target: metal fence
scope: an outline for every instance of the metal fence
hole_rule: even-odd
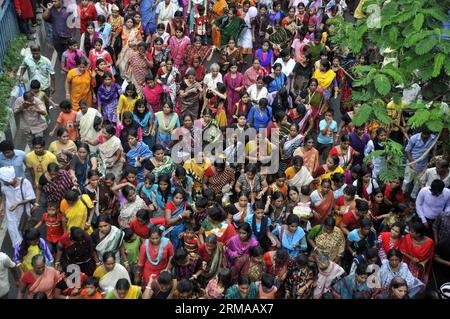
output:
[[[8,46],[11,40],[12,40],[18,36],[20,31],[19,30],[17,15],[14,7],[13,0],[0,0],[0,9],[1,7],[0,16],[0,70],[2,70],[3,60],[6,54]]]

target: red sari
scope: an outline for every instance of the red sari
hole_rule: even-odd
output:
[[[169,241],[162,251],[161,257],[158,261],[157,265],[153,265],[148,258],[147,251],[153,261],[157,260],[159,248],[155,250],[151,241],[148,241],[149,244],[147,248],[147,240],[142,243],[140,248],[140,252],[138,261],[138,265],[143,266],[142,276],[143,278],[143,287],[147,284],[151,275],[156,275],[156,277],[164,270],[165,270],[168,264],[170,259],[174,254],[173,246],[171,242]]]
[[[399,247],[401,252],[410,256],[418,259],[420,264],[426,261],[425,267],[421,267],[419,268],[417,264],[413,264],[409,258],[404,258],[403,261],[407,264],[409,269],[413,275],[427,285],[432,264],[431,260],[434,255],[434,241],[430,238],[424,243],[419,247],[415,245],[409,233],[404,238]]]
[[[384,259],[388,257],[387,256],[388,252],[392,249],[397,249],[400,245],[402,241],[402,237],[398,238],[392,243],[391,242],[391,232],[381,232],[379,236],[380,243],[379,254],[380,258]]]

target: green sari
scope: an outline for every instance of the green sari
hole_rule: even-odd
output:
[[[215,20],[215,25],[220,28],[221,42],[221,46],[226,46],[231,38],[237,43],[240,34],[244,27],[244,21],[240,18],[236,16],[229,22],[226,14],[224,17]]]

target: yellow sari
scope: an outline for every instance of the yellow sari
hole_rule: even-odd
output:
[[[227,1],[225,0],[219,0],[213,5],[212,10],[212,14],[211,25],[215,26],[215,19],[216,19],[223,16],[224,14],[224,9],[228,7]],[[220,29],[216,28],[212,28],[212,34],[213,44],[215,47],[220,48],[221,46]]]
[[[331,179],[332,175],[333,175],[337,173],[344,174],[344,171],[342,167],[338,166],[337,167],[334,171],[328,172],[327,172],[319,177],[319,186],[322,182],[322,180],[327,179]]]
[[[32,245],[30,246],[29,247],[27,253],[24,257],[20,266],[20,267],[24,273],[33,269],[31,261],[33,257],[40,254],[41,252],[39,245]]]
[[[135,285],[131,285],[126,296],[123,299],[140,299],[142,292],[141,287]],[[117,294],[118,293],[114,290],[107,294],[106,298],[104,299],[121,299]]]
[[[207,169],[211,167],[211,162],[209,158],[205,157],[204,156],[203,162],[200,166],[195,159],[191,159],[185,162],[183,166],[188,174],[191,175],[194,180],[194,188],[197,192],[201,192],[203,183],[203,178],[205,173]]]
[[[313,78],[317,79],[319,86],[324,90],[328,89],[331,85],[333,81],[333,80],[336,76],[336,73],[332,70],[331,69],[326,72],[327,73],[322,73],[320,70],[316,69],[312,77]]]

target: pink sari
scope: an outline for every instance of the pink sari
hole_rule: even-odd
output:
[[[243,75],[239,72],[236,73],[236,78],[232,79],[230,71],[224,77],[224,83],[227,87],[227,114],[229,122],[229,124],[233,124],[233,109],[235,104],[240,101],[240,92],[242,92],[242,90],[238,93],[235,89],[239,87],[243,87],[244,83],[244,79]]]
[[[46,294],[48,299],[53,299],[55,286],[58,280],[58,273],[54,268],[50,267],[45,267],[44,273],[38,277],[37,277],[35,282],[28,289],[30,297],[34,296],[37,292],[42,292]]]
[[[174,64],[179,71],[182,76],[184,77],[184,75],[187,69],[188,65],[184,62],[185,52],[188,47],[189,47],[190,43],[190,39],[186,36],[185,36],[181,39],[179,39],[174,36],[172,36],[169,40],[168,44],[169,43],[168,47],[170,51],[169,52],[169,58],[172,58],[174,60]]]

